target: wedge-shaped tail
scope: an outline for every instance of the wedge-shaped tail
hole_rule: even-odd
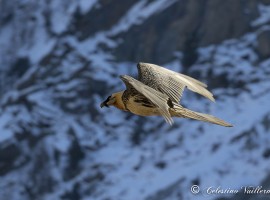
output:
[[[205,114],[189,110],[189,109],[184,108],[180,106],[175,106],[170,112],[173,117],[178,117],[189,118],[202,121],[211,123],[227,127],[231,127],[234,126],[226,122],[225,121],[211,115],[207,114]]]

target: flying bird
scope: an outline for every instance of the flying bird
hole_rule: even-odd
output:
[[[143,63],[139,62],[137,66],[138,70],[138,80],[128,75],[121,75],[120,77],[126,86],[125,90],[110,95],[105,101],[100,104],[100,108],[104,107],[114,106],[120,110],[127,111],[140,116],[163,116],[166,122],[172,125],[173,121],[172,117],[176,117],[189,118],[228,127],[232,127],[232,125],[218,118],[211,115],[192,111],[184,107],[179,104],[183,92],[186,87],[190,90],[199,94],[209,99],[214,102],[213,94],[206,89],[207,85],[189,76],[179,73],[173,71],[157,65],[148,63]]]

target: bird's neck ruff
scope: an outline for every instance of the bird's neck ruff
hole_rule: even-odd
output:
[[[120,91],[120,92],[114,94],[113,97],[114,95],[116,102],[115,100],[114,106],[121,110],[126,110],[125,106],[123,102],[122,97],[124,91]]]

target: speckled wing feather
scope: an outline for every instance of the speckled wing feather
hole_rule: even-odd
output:
[[[168,102],[169,98],[168,96],[152,88],[133,78],[127,75],[122,75],[120,77],[125,84],[128,91],[134,89],[139,93],[146,97],[149,100],[155,105],[156,105],[160,113],[169,124],[173,124],[173,120],[169,112],[169,106],[167,102]]]
[[[179,104],[184,88],[186,87],[192,91],[197,93],[211,100],[211,101],[215,101],[213,97],[213,94],[206,89],[207,85],[191,77],[178,73],[157,65],[146,63],[139,63],[137,66],[139,75],[138,79],[143,83],[148,86],[169,96],[172,101]]]

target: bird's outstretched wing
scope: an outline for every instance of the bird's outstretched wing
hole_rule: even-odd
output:
[[[120,76],[120,77],[125,84],[128,92],[134,89],[139,93],[143,95],[144,96],[156,106],[160,113],[169,124],[173,124],[173,120],[169,112],[169,103],[168,105],[169,98],[167,95],[160,92],[152,88],[133,78],[127,75],[125,75]]]
[[[215,101],[213,97],[213,94],[206,89],[207,85],[191,77],[178,73],[157,65],[146,63],[138,63],[137,67],[139,76],[138,77],[139,81],[150,87],[167,95],[174,103],[179,103],[184,89],[186,87],[192,91],[197,93],[211,100],[211,101]]]

